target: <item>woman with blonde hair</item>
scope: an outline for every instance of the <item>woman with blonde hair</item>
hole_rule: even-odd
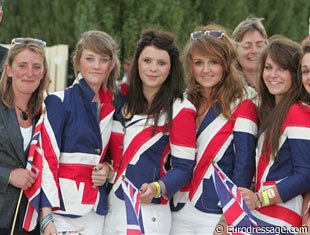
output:
[[[250,91],[252,91],[253,95],[258,88],[258,82],[260,67],[260,56],[262,51],[267,44],[268,38],[265,28],[262,22],[264,18],[250,17],[240,23],[234,30],[232,34],[232,39],[235,41],[237,50],[238,62],[237,66],[243,74],[246,82],[250,88],[247,89]],[[251,88],[255,89],[253,92]]]
[[[51,94],[45,99],[46,113],[43,123],[46,127],[47,132],[42,138],[43,142],[48,143],[44,153],[45,157],[42,175],[42,191],[41,232],[45,235],[60,233],[101,235],[105,217],[107,213],[107,198],[106,189],[104,184],[109,176],[111,177],[111,167],[104,159],[111,133],[114,108],[113,104],[116,93],[116,79],[119,73],[119,63],[116,44],[110,35],[101,31],[92,30],[83,33],[73,52],[73,61],[76,77],[74,84],[65,90]]]
[[[0,234],[9,234],[12,224],[15,210],[19,210],[16,225],[14,229],[14,234],[28,234],[25,230],[22,229],[22,223],[25,213],[27,202],[26,197],[23,195],[19,208],[17,208],[19,195],[21,190],[26,190],[31,187],[35,180],[35,174],[29,170],[25,169],[26,165],[29,147],[34,128],[39,116],[44,94],[49,83],[48,68],[45,50],[46,43],[42,40],[30,38],[16,38],[12,40],[12,44],[8,54],[0,83],[0,213]],[[29,234],[39,234],[38,229]]]

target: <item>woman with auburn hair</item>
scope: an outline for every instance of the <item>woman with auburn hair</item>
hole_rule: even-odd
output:
[[[255,104],[248,98],[242,76],[236,68],[237,59],[234,46],[224,27],[217,25],[208,25],[197,29],[193,34],[185,47],[184,58],[189,86],[187,92],[188,98],[195,106],[197,110],[196,120],[197,128],[196,140],[197,146],[196,162],[191,183],[175,195],[171,204],[173,211],[172,235],[189,234],[196,235],[201,234],[213,234],[218,223],[226,227],[225,220],[222,216],[223,211],[218,198],[213,179],[214,164],[227,174],[236,185],[250,188],[254,172],[254,167],[257,125],[257,113]]]

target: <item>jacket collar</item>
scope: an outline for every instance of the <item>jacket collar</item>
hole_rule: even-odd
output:
[[[2,115],[2,117],[3,121],[6,126],[8,131],[7,132],[11,143],[14,148],[16,155],[24,167],[26,162],[25,156],[25,153],[23,149],[23,138],[21,134],[20,128],[16,115],[15,109],[6,107],[3,104],[1,100],[0,103],[0,108],[1,110],[0,115]]]

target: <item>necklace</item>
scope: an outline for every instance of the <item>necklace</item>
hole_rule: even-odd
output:
[[[21,111],[20,115],[21,119],[25,121],[28,120],[28,114],[26,113],[27,111],[28,110],[24,111],[19,107],[15,104],[16,107]]]

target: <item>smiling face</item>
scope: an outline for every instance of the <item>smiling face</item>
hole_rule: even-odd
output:
[[[98,91],[102,84],[106,84],[107,83],[107,79],[111,70],[113,64],[110,57],[106,55],[103,55],[99,54],[87,49],[84,49],[82,53],[81,57],[79,61],[79,70],[81,73],[83,77],[90,87],[96,92]]]
[[[273,62],[273,61],[268,54],[264,67],[263,74],[263,76],[264,82],[268,89],[271,94],[275,96],[275,99],[276,103],[280,103],[279,102],[291,88],[292,86],[292,79],[291,74],[288,70],[283,68],[277,64]]]
[[[237,48],[238,56],[238,60],[243,70],[247,72],[254,72],[258,70],[259,68],[259,60],[261,53],[263,49],[266,45],[265,39],[262,36],[259,31],[255,30],[256,31],[249,31],[245,33]]]
[[[195,80],[200,84],[202,88],[202,92],[207,96],[210,92],[214,86],[215,86],[221,81],[223,74],[223,67],[220,63],[219,60],[214,57],[206,56],[202,56],[199,52],[195,51],[193,51],[192,56],[192,69]]]
[[[303,57],[301,63],[301,64],[302,82],[307,92],[310,94],[310,53],[306,53]]]
[[[146,46],[142,51],[138,59],[138,65],[139,75],[142,81],[143,85],[143,92],[146,93],[146,92],[154,94],[159,91],[162,85],[166,80],[169,74],[171,66],[170,57],[167,51],[157,48],[153,46]]]
[[[7,73],[9,77],[12,77],[12,87],[14,91],[15,95],[29,96],[29,98],[32,94],[38,87],[45,74],[44,62],[44,58],[39,54],[29,49],[25,49],[15,56],[13,61],[12,66],[6,65]]]

